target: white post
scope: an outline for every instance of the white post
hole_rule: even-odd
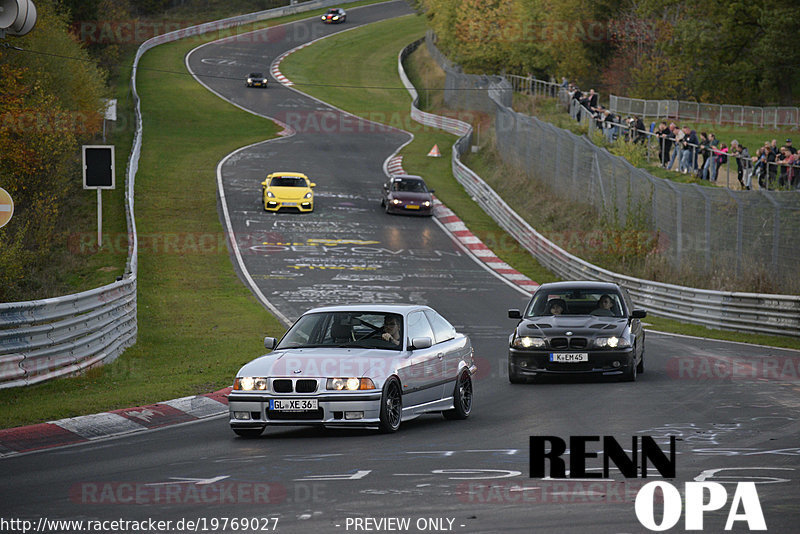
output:
[[[99,187],[97,190],[97,203],[98,207],[97,216],[98,225],[97,236],[98,249],[102,248],[102,191]]]

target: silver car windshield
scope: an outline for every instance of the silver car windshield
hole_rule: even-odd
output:
[[[539,291],[529,305],[525,313],[525,317],[533,317],[567,315],[590,315],[600,317],[610,317],[619,318],[624,317],[624,309],[620,295],[615,292],[604,292],[596,290],[572,289],[554,292]]]
[[[321,347],[349,347],[379,349],[399,351],[403,349],[404,342],[403,331],[403,316],[399,314],[379,312],[359,311],[349,311],[345,312],[323,312],[304,315],[293,325],[281,340],[276,349],[310,348]]]

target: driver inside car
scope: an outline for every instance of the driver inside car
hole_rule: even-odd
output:
[[[386,317],[382,330],[381,337],[382,339],[395,345],[399,345],[401,340],[399,323],[396,317],[390,315]]]

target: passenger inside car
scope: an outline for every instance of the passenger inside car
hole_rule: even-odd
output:
[[[596,308],[590,312],[591,315],[604,316],[614,316],[615,314],[612,309],[614,305],[614,301],[611,296],[607,294],[603,294],[598,300]]]
[[[566,309],[566,305],[564,299],[553,299],[548,302],[548,311],[550,315],[561,315]]]

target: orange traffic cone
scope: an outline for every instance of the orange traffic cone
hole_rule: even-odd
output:
[[[427,156],[432,157],[440,157],[442,156],[439,150],[438,145],[439,144],[435,144],[428,154],[427,155]]]

